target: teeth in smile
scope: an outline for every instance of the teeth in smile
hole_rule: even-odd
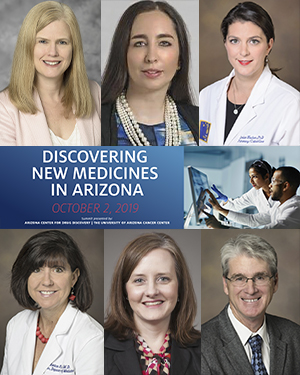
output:
[[[55,293],[54,291],[42,291],[39,293],[49,295]]]
[[[55,62],[45,61],[44,61],[46,64],[51,65],[56,65],[60,63],[60,61]]]
[[[156,301],[158,302],[145,302],[146,307],[147,306],[151,306],[158,305],[162,303],[161,301]]]
[[[257,299],[243,299],[243,301],[253,303],[251,302],[255,302],[259,300],[259,298],[255,298]]]

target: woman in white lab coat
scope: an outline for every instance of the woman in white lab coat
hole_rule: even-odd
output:
[[[255,160],[251,165],[249,169],[249,173],[250,181],[253,187],[247,192],[241,196],[237,198],[233,199],[229,198],[221,192],[213,185],[211,189],[218,194],[217,199],[221,204],[221,206],[229,210],[234,211],[239,211],[243,209],[251,206],[255,206],[259,213],[270,213],[270,210],[274,203],[270,196],[270,192],[269,185],[270,185],[272,176],[276,168],[272,168],[269,163],[264,160]]]
[[[25,309],[10,320],[7,327],[5,354],[1,375],[35,375],[61,373],[83,375],[98,375],[104,373],[103,352],[103,330],[100,324],[85,313],[92,303],[92,292],[89,278],[83,257],[77,245],[71,237],[64,232],[54,230],[41,232],[31,237],[22,248],[12,268],[11,289],[15,298]]]
[[[200,145],[230,145],[245,146],[250,145],[254,146],[285,145],[300,145],[300,95],[298,91],[278,78],[268,64],[269,56],[275,39],[273,23],[268,13],[260,6],[252,2],[243,2],[232,8],[222,22],[221,29],[229,61],[233,68],[229,76],[203,89],[199,96]]]

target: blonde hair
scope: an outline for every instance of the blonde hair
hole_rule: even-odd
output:
[[[63,20],[69,27],[71,35],[72,49],[72,60],[67,70],[65,71],[63,83],[64,87],[64,94],[62,101],[68,115],[74,104],[76,117],[83,117],[91,115],[93,108],[93,99],[90,90],[84,60],[82,43],[79,26],[75,16],[70,7],[64,4],[53,1],[46,1],[36,5],[29,11],[22,24],[18,37],[13,59],[11,77],[8,87],[9,98],[12,102],[21,112],[35,114],[37,113],[38,109],[33,98],[33,93],[35,78],[35,68],[33,58],[34,47],[36,42],[36,36],[38,32],[54,21]]]

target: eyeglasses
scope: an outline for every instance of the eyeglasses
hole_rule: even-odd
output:
[[[271,179],[271,183],[274,185],[279,185],[286,182],[287,181],[277,180],[276,178],[272,177]]]
[[[239,276],[235,276],[232,278],[224,277],[231,282],[232,282],[232,285],[236,287],[243,287],[247,284],[248,280],[252,280],[255,285],[259,286],[263,286],[268,284],[269,282],[275,275],[270,276],[266,275],[257,275],[253,277],[249,278],[245,276],[241,275]]]

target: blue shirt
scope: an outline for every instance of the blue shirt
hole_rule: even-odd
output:
[[[139,124],[140,129],[141,129],[145,136],[148,140],[151,146],[165,146],[165,135],[166,131],[165,124],[163,121],[163,123],[152,125]],[[197,146],[192,133],[189,127],[180,114],[179,115],[181,130],[181,144],[179,145],[186,146]],[[117,128],[118,146],[132,146],[132,145],[125,131],[117,112],[115,114],[117,124]]]

